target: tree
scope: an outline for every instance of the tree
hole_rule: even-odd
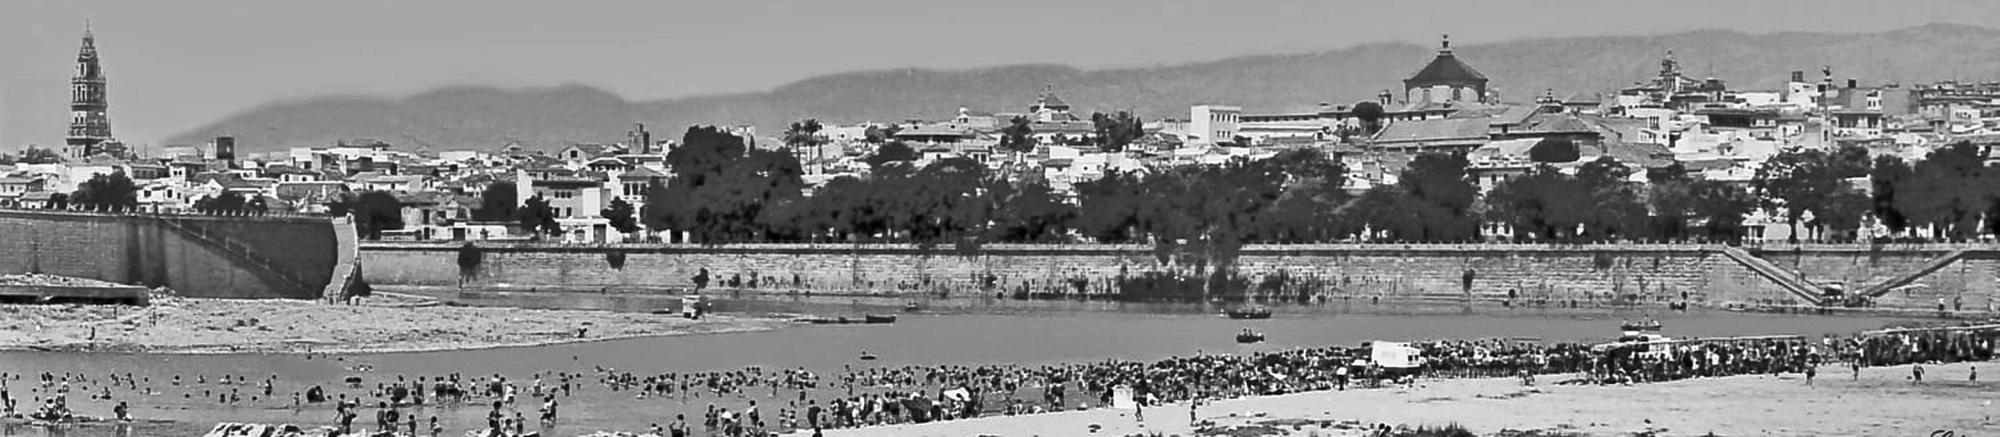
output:
[[[55,164],[63,162],[64,160],[60,153],[52,149],[40,148],[32,145],[21,152],[21,158],[17,161],[22,164]]]
[[[1468,240],[1478,235],[1478,219],[1472,213],[1472,206],[1477,196],[1477,188],[1472,183],[1466,168],[1469,164],[1464,154],[1425,153],[1416,157],[1402,174],[1399,184],[1408,197],[1408,211],[1418,218],[1421,228],[1420,235],[1408,236],[1421,241],[1453,241]]]
[[[634,207],[621,197],[614,197],[609,206],[601,211],[600,215],[608,221],[610,227],[621,233],[630,234],[638,231],[639,227],[634,215]]]
[[[1391,184],[1377,184],[1368,189],[1351,204],[1338,212],[1348,220],[1358,222],[1368,228],[1367,238],[1380,238],[1393,241],[1413,240],[1423,234],[1424,225],[1413,212],[1413,202],[1407,201],[1403,186]]]
[[[901,130],[901,126],[892,125],[879,127],[877,126],[869,126],[864,131],[864,140],[869,143],[874,144],[881,144],[893,139],[896,133]]]
[[[269,212],[269,206],[264,196],[254,196],[244,207],[244,212],[258,215],[262,215]]]
[[[644,207],[640,209],[638,220],[648,229],[654,232],[670,229],[675,219],[673,215],[677,211],[668,205],[678,200],[672,197],[676,193],[666,189],[665,185],[656,180],[649,183],[644,195],[645,199]]]
[[[786,211],[784,203],[796,201],[804,195],[803,170],[796,157],[781,151],[750,149],[741,138],[713,127],[696,126],[689,129],[683,137],[682,146],[670,152],[665,159],[674,175],[658,196],[674,201],[659,203],[658,218],[666,228],[688,231],[698,241],[710,243],[764,239],[778,223],[774,220],[779,212]]]
[[[1983,154],[1971,142],[1960,141],[1934,150],[1923,160],[1916,163],[1909,181],[1896,188],[1895,206],[1915,223],[1931,226],[1933,238],[1960,241],[1973,237],[1978,231],[1978,215],[1989,209],[1995,189],[1990,184],[1994,171],[1985,166]]]
[[[1000,130],[1001,138],[997,146],[1002,150],[1014,153],[1017,155],[1032,152],[1036,146],[1032,138],[1033,128],[1029,121],[1024,117],[1017,116],[1009,120],[1008,125]]]
[[[1140,178],[1135,174],[1113,170],[1105,172],[1098,180],[1075,183],[1075,187],[1081,205],[1073,226],[1086,236],[1105,243],[1119,243],[1131,241],[1135,237],[1134,232],[1139,220],[1138,215],[1142,203],[1148,200],[1140,192]]]
[[[205,196],[194,203],[193,208],[200,212],[213,215],[234,214],[246,211],[247,207],[247,200],[239,193],[226,191],[214,196]]]
[[[1860,227],[1863,217],[1871,212],[1873,201],[1869,195],[1860,189],[1849,186],[1842,186],[1831,194],[1809,224],[1815,229],[1832,231],[1839,235],[1833,237],[1844,238],[1851,237],[1850,233]],[[1823,234],[1820,238],[1829,238]]]
[[[1525,175],[1510,179],[1498,185],[1486,196],[1487,214],[1490,219],[1508,224],[1518,232],[1549,240],[1567,239],[1572,236],[1581,223],[1587,201],[1574,180],[1553,167],[1541,164]]]
[[[367,191],[352,199],[350,206],[344,209],[352,211],[355,217],[355,224],[364,238],[375,241],[381,239],[383,231],[401,229],[404,225],[401,212],[402,205],[392,194],[381,191]]]
[[[1581,165],[1575,178],[1588,204],[1588,211],[1583,220],[1585,231],[1592,239],[1602,241],[1625,237],[1634,237],[1646,235],[1647,210],[1637,187],[1628,181],[1633,171],[1607,155]]]
[[[509,220],[516,217],[518,207],[516,200],[518,193],[518,188],[513,182],[493,182],[481,193],[480,204],[479,208],[471,212],[473,220],[482,221],[494,221]]]
[[[1098,146],[1104,152],[1115,152],[1122,151],[1129,145],[1144,135],[1143,124],[1140,120],[1127,111],[1120,111],[1111,115],[1100,113],[1093,113],[1092,120]]]
[[[863,160],[873,168],[880,168],[886,164],[894,162],[906,162],[915,161],[918,157],[915,150],[901,141],[893,141],[880,146],[876,152]]]
[[[1014,185],[998,180],[991,192],[996,203],[993,230],[996,239],[1011,242],[1044,242],[1057,240],[1062,237],[1078,213],[1076,208],[1062,201],[1061,197],[1045,183],[1033,180]]]
[[[1353,200],[1344,188],[1346,170],[1340,163],[1331,159],[1327,154],[1309,149],[1285,151],[1269,159],[1287,176],[1282,193],[1266,215],[1267,219],[1254,233],[1258,239],[1288,241],[1322,241],[1340,238],[1355,231],[1355,226],[1343,222],[1343,218],[1335,212]]]
[[[1653,213],[1652,228],[1652,235],[1659,238],[1675,241],[1687,238],[1689,221],[1694,218],[1693,180],[1688,177],[1684,166],[1677,162],[1666,167],[1648,172],[1648,184],[1646,194],[1646,201]]]
[[[77,190],[69,196],[70,202],[89,209],[126,210],[137,208],[137,195],[139,188],[120,170],[107,174],[96,174],[79,186]]]
[[[795,156],[805,157],[805,151],[813,151],[817,155],[818,147],[825,142],[818,134],[824,127],[815,119],[809,119],[792,123],[784,133],[782,139]],[[815,159],[819,156],[811,156]]]
[[[549,202],[538,193],[529,197],[517,211],[517,219],[520,227],[534,238],[538,238],[544,235],[554,236],[559,235],[562,231],[560,224],[556,221],[556,215]]]
[[[1743,218],[1757,208],[1758,200],[1751,192],[1720,181],[1701,180],[1692,182],[1689,189],[1692,196],[1693,214],[1701,224],[1702,235],[1713,241],[1739,241],[1745,234],[1742,227]]]
[[[1900,158],[1893,155],[1882,155],[1874,161],[1870,171],[1871,195],[1871,210],[1881,225],[1893,233],[1901,233],[1909,227],[1910,221],[1908,216],[1900,207],[1898,200],[1898,191],[1904,188],[1914,180],[1915,174],[1911,166]]]
[[[1351,112],[1362,124],[1363,129],[1367,135],[1372,135],[1380,131],[1382,127],[1380,122],[1386,114],[1385,110],[1379,103],[1372,101],[1363,101],[1353,106]]]
[[[1774,215],[1784,215],[1792,232],[1787,241],[1796,242],[1799,232],[1798,225],[1808,211],[1813,211],[1815,215],[1829,213],[1825,209],[1837,191],[1841,189],[1845,179],[1864,176],[1868,173],[1867,151],[1857,146],[1850,145],[1831,153],[1816,149],[1796,148],[1786,150],[1768,159],[1757,171],[1752,181],[1765,210]]]
[[[1569,139],[1558,137],[1548,137],[1542,139],[1530,148],[1528,155],[1531,161],[1541,163],[1561,163],[1574,162],[1580,159],[1580,152],[1577,145]]]

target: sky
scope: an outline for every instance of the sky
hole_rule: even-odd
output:
[[[2000,2],[1988,0],[1517,0],[1206,0],[1018,0],[965,2],[948,0],[354,0],[332,1],[253,0],[96,1],[0,0],[0,149],[60,145],[67,121],[67,82],[86,20],[93,27],[108,76],[113,133],[129,143],[149,144],[271,101],[334,94],[401,96],[444,85],[549,86],[576,83],[599,87],[634,100],[765,90],[820,74],[906,67],[954,69],[1025,63],[1057,63],[1091,69],[1165,65],[1254,54],[1307,53],[1377,42],[1404,42],[1432,46],[1444,32],[1458,45],[1541,37],[1656,34],[1695,30],[1868,32],[1944,22],[2000,27]]]

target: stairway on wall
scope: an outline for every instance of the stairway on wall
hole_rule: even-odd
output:
[[[1821,295],[1818,287],[1785,271],[1769,261],[1749,253],[1741,248],[1732,246],[1721,246],[1722,253],[1726,256],[1768,280],[1772,281],[1793,294],[1798,298],[1813,305],[1821,305]]]
[[[1967,250],[1958,248],[1928,262],[1916,271],[1898,275],[1889,279],[1869,286],[1857,292],[1857,294],[1873,298],[1882,296],[1897,288],[1910,284],[1930,274],[1959,261],[1965,257]]]
[[[337,250],[337,259],[331,279],[321,293],[322,298],[330,300],[338,300],[347,296],[356,282],[360,280],[359,261],[359,247],[358,232],[351,218],[347,217],[339,217],[332,220]]]
[[[157,222],[203,245],[222,253],[238,262],[280,282],[280,284],[301,293],[278,293],[287,296],[298,295],[307,290],[312,289],[305,282],[276,265],[267,258],[258,255],[247,246],[231,240],[220,234],[210,233],[204,228],[189,225],[178,219],[164,216],[151,216]]]

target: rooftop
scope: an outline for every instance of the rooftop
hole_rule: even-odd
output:
[[[1428,64],[1405,81],[1406,86],[1424,86],[1439,84],[1485,83],[1488,78],[1457,58],[1449,46],[1449,41],[1445,40],[1436,57]]]
[[[1477,140],[1483,141],[1488,138],[1488,133],[1490,118],[1465,118],[1463,119],[1440,119],[1396,122],[1383,129],[1375,138],[1377,143]]]

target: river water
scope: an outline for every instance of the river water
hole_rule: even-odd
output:
[[[749,366],[810,369],[829,379],[844,366],[897,366],[907,364],[1025,364],[1155,358],[1200,352],[1242,354],[1293,347],[1444,338],[1533,338],[1551,341],[1596,340],[1613,337],[1621,319],[1659,318],[1673,337],[1781,334],[1842,334],[1877,328],[1900,320],[1880,318],[1746,314],[1722,312],[1650,313],[1628,310],[1569,310],[1433,305],[1377,305],[1363,301],[1277,307],[1274,319],[1247,321],[1219,318],[1216,307],[1192,304],[1132,304],[1097,302],[1033,302],[962,298],[925,301],[922,312],[904,315],[893,325],[804,325],[775,331],[634,339],[526,348],[316,357],[284,355],[158,355],[0,352],[0,370],[12,374],[82,372],[97,380],[110,372],[149,380],[155,396],[114,389],[114,399],[131,402],[137,417],[173,422],[122,427],[92,426],[58,429],[0,424],[0,436],[195,435],[221,421],[333,425],[331,407],[291,408],[291,393],[317,384],[326,388],[329,395],[364,393],[339,382],[350,376],[361,376],[368,387],[403,376],[459,374],[472,378],[500,373],[515,381],[528,381],[535,372],[591,373],[598,366],[649,374],[740,369]],[[561,423],[545,435],[568,436],[600,430],[639,431],[684,412],[693,424],[713,398],[640,400],[587,383],[564,405]],[[834,297],[762,297],[717,300],[719,313],[852,315],[896,312],[901,300]],[[663,300],[599,295],[469,293],[454,299],[475,304],[647,311],[662,306]],[[484,424],[485,406],[417,408],[417,417],[439,416],[451,436]],[[242,375],[255,382],[277,375],[276,399],[265,399],[259,386],[234,386],[247,402],[225,406],[214,397],[233,388],[215,384],[218,375]],[[115,401],[91,400],[86,392],[68,396],[78,414],[108,417]],[[33,377],[9,378],[9,390],[25,411],[34,409]],[[1235,344],[1233,335],[1246,326],[1267,334],[1268,342],[1250,345]],[[210,384],[169,386],[175,374],[189,382],[204,374]],[[881,356],[876,362],[857,360],[863,350]],[[355,423],[372,425],[370,408]],[[741,399],[723,399],[723,405],[738,405]],[[766,417],[775,417],[776,408],[765,407]],[[534,403],[520,407],[532,417]],[[373,370],[353,370],[363,363]]]

